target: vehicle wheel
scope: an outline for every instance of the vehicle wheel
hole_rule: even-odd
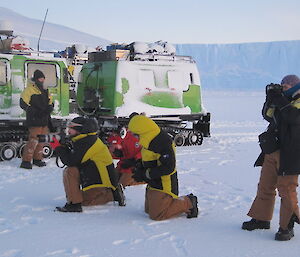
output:
[[[17,153],[18,158],[22,158],[23,152],[24,152],[24,148],[26,144],[27,143],[25,143],[21,144],[18,148]]]
[[[179,133],[175,135],[174,139],[173,139],[176,146],[183,146],[185,142],[185,136],[183,134]]]
[[[201,132],[199,131],[191,131],[190,133],[189,131],[188,137],[188,141],[190,145],[201,145],[203,141],[203,137]]]
[[[1,160],[6,161],[11,160],[16,157],[17,153],[17,151],[14,145],[8,144],[6,144],[2,146],[0,150],[0,156]]]
[[[43,148],[43,158],[51,158],[53,154],[53,150],[49,144],[45,144]]]

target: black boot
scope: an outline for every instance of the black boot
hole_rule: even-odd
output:
[[[294,238],[294,230],[293,228],[289,228],[285,230],[284,230],[281,228],[280,227],[278,231],[275,235],[275,240],[280,241],[287,241],[291,239],[293,236]]]
[[[265,221],[257,220],[252,218],[250,221],[244,222],[243,221],[242,228],[244,230],[246,230],[250,231],[258,229],[270,229],[270,221]]]
[[[111,191],[113,192],[114,201],[117,201],[120,207],[121,206],[126,206],[126,199],[124,193],[124,189],[122,184],[118,184],[115,190]]]
[[[187,218],[196,218],[198,215],[198,207],[197,205],[198,203],[196,195],[195,197],[192,193],[188,195],[187,196],[190,200],[192,204],[192,208],[190,209],[190,213],[187,214]]]
[[[300,224],[299,217],[298,219],[297,215],[293,214],[291,218],[290,219],[288,226],[288,228],[294,228],[294,224],[295,222],[299,224]]]
[[[45,162],[41,160],[37,160],[33,159],[33,164],[39,167],[43,167],[47,165],[46,164]]]
[[[22,161],[21,166],[20,164],[20,168],[28,169],[32,169],[32,166],[31,162],[27,161]]]
[[[61,212],[82,212],[82,208],[81,203],[71,204],[73,203],[66,203],[64,207],[56,207],[56,209],[54,210]]]
[[[280,241],[287,241],[294,237],[294,224],[296,221],[299,225],[299,220],[297,216],[294,214],[293,214],[290,220],[288,225],[288,229],[284,230],[281,228],[280,227],[278,231],[275,235],[275,240]]]

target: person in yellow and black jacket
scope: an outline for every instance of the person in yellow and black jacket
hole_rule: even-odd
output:
[[[256,197],[247,215],[253,218],[249,221],[243,222],[242,229],[250,231],[258,229],[269,229],[273,213],[275,203],[276,189],[277,189],[281,198],[280,210],[279,229],[275,236],[275,240],[282,241],[290,240],[294,235],[294,222],[299,223],[300,221],[297,192],[298,182],[298,176],[300,172],[300,80],[296,75],[287,75],[282,79],[281,84],[270,84],[266,86],[266,99],[262,112],[263,116],[269,123],[268,130],[259,136],[262,152],[254,166],[262,166],[260,178]]]
[[[147,185],[145,203],[145,212],[148,213],[150,218],[154,220],[164,220],[178,215],[182,213],[186,213],[188,218],[193,218],[198,216],[197,197],[192,194],[182,197],[178,197],[178,181],[176,167],[175,146],[168,134],[162,131],[154,121],[143,115],[135,115],[129,120],[128,129],[139,137],[139,142],[142,147],[141,153],[142,155],[142,162],[136,168],[132,177],[138,182],[146,181]]]
[[[54,148],[61,161],[68,167],[64,169],[63,176],[63,181],[67,199],[67,202],[64,207],[56,207],[56,210],[62,212],[82,212],[82,206],[97,205],[101,205],[111,201],[118,201],[120,206],[125,206],[125,198],[123,192],[122,186],[118,184],[118,180],[117,171],[115,170],[112,157],[107,147],[97,136],[98,125],[94,119],[81,117],[76,117],[68,124],[68,132],[71,138],[72,147],[67,147],[67,144],[61,144],[53,137],[54,142],[51,143],[52,148]]]
[[[51,121],[50,113],[53,111],[53,107],[52,98],[45,85],[45,77],[42,71],[38,70],[35,70],[33,76],[32,81],[28,83],[27,87],[24,90],[21,95],[20,102],[20,107],[25,110],[26,114],[26,125],[29,131],[28,141],[24,149],[22,156],[22,162],[20,166],[22,168],[28,169],[32,169],[32,163],[37,166],[41,167],[47,165],[43,160],[43,149],[44,143],[39,143],[37,135],[43,135],[48,134],[48,128]]]

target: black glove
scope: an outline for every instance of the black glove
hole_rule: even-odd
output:
[[[273,89],[271,89],[267,91],[266,100],[268,101],[272,101],[273,99],[282,95],[282,92],[278,91],[280,90]]]
[[[113,154],[114,156],[119,158],[123,157],[123,153],[121,149],[117,149],[117,147],[113,152]]]
[[[146,181],[144,182],[149,182],[149,180],[146,176],[146,169],[144,168],[135,168],[133,171],[133,173],[132,178],[137,182],[141,182]]]
[[[137,161],[133,158],[129,159],[126,159],[122,160],[121,166],[123,169],[127,169],[133,167],[135,167],[136,162]]]

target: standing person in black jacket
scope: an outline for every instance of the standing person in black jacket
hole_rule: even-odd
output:
[[[268,130],[264,133],[260,135],[260,144],[262,152],[254,166],[262,166],[260,179],[256,197],[247,215],[253,218],[251,220],[243,223],[242,229],[251,231],[257,229],[269,229],[274,209],[276,191],[276,187],[281,198],[279,229],[275,236],[275,240],[283,241],[290,240],[294,235],[293,227],[295,222],[299,223],[299,212],[297,195],[298,179],[298,174],[300,174],[300,79],[295,75],[287,75],[282,80],[281,85],[273,84],[268,85],[266,89],[266,101],[263,108],[263,116],[269,123]]]
[[[37,135],[43,135],[48,134],[48,126],[50,119],[50,114],[53,110],[52,98],[50,94],[44,84],[45,80],[45,76],[41,70],[35,70],[33,76],[32,81],[28,83],[27,87],[24,90],[21,95],[20,102],[20,106],[26,113],[26,124],[28,128],[29,132],[28,141],[25,147],[22,156],[22,162],[20,166],[22,168],[28,169],[32,169],[32,160],[34,165],[41,167],[47,165],[43,160],[43,149],[44,143],[39,143]]]

